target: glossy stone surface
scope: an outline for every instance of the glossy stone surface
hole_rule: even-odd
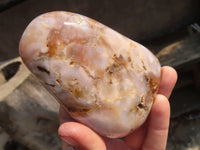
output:
[[[125,136],[138,127],[144,122],[148,115],[159,86],[160,80],[160,65],[157,59],[151,52],[141,45],[129,39],[100,23],[96,21],[81,15],[68,12],[57,11],[44,14],[34,19],[28,26],[22,36],[19,48],[21,57],[27,66],[41,81],[44,85],[57,99],[66,109],[69,114],[76,120],[85,124],[100,134],[112,138],[116,138]]]

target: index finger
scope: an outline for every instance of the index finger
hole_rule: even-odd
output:
[[[161,76],[161,80],[158,92],[158,94],[161,94],[167,97],[168,98],[169,98],[174,87],[177,80],[177,72],[173,68],[168,66],[164,66],[163,68],[162,66]]]

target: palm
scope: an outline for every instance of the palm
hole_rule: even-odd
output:
[[[169,123],[170,109],[168,99],[175,84],[177,79],[177,75],[174,69],[170,67],[163,67],[162,70],[161,82],[159,90],[149,116],[146,122],[142,126],[132,133],[122,139],[112,139],[104,138],[100,136],[87,127],[81,124],[76,122],[70,121],[69,117],[61,107],[60,112],[60,121],[61,125],[59,129],[59,134],[63,140],[68,141],[68,136],[75,141],[77,146],[83,149],[88,150],[132,150],[130,149],[138,150],[142,149],[143,150],[149,149],[156,150],[165,150],[168,132]],[[64,146],[63,145],[63,150],[66,150]]]

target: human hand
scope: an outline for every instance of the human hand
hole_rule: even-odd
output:
[[[170,67],[166,66],[162,67],[161,74],[161,81],[158,93],[156,97],[150,113],[148,118],[144,124],[132,133],[122,139],[109,139],[101,136],[96,133],[92,130],[86,126],[80,123],[74,121],[66,112],[64,108],[60,107],[60,112],[59,116],[60,122],[60,126],[58,132],[63,141],[63,150],[67,150],[65,141],[76,148],[74,149],[87,150],[164,150],[166,147],[168,133],[170,114],[170,107],[168,99],[170,96],[175,84],[177,80],[177,74],[175,70]]]

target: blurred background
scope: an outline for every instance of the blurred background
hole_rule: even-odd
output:
[[[110,27],[133,40],[137,41],[151,50],[158,58],[162,65],[168,65],[173,67],[177,70],[179,78],[175,88],[170,98],[171,110],[171,122],[167,150],[200,150],[200,0],[194,0],[134,0],[77,0],[0,0],[0,88],[0,150],[30,150],[61,149],[60,145],[60,141],[57,136],[58,118],[58,105],[53,98],[47,102],[41,100],[42,104],[37,101],[30,101],[25,98],[25,94],[23,90],[31,86],[30,91],[37,94],[27,98],[32,99],[36,96],[40,100],[42,96],[34,91],[40,89],[39,83],[35,84],[35,79],[29,77],[18,85],[11,82],[11,78],[15,78],[21,64],[20,60],[12,60],[19,56],[18,51],[18,46],[20,38],[24,30],[31,20],[43,13],[60,10],[67,11],[76,12],[94,19]],[[32,128],[32,132],[28,132],[28,128]],[[10,92],[5,96],[6,91]],[[22,91],[23,94],[18,94]]]

